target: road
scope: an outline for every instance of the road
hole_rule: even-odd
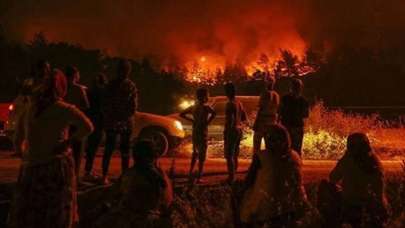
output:
[[[325,178],[327,178],[329,173],[336,163],[336,161],[316,160],[303,160],[303,170],[304,182],[313,182]],[[0,152],[0,184],[8,183],[12,183],[16,181],[20,164],[21,162],[19,158],[12,157],[10,152]],[[208,180],[212,180],[225,179],[226,164],[224,159],[216,158],[218,159],[207,159],[204,170]],[[177,158],[175,161],[174,172],[175,176],[181,178],[187,176],[190,161],[189,158]],[[395,175],[402,171],[401,162],[399,161],[383,161],[383,165],[387,176]],[[114,156],[111,161],[110,173],[112,178],[118,177],[120,173],[120,160],[119,156]],[[165,170],[169,171],[173,161],[171,158],[162,158],[159,162],[161,167]],[[241,159],[239,169],[240,173],[246,172],[251,160]],[[95,161],[95,173],[101,173],[101,158],[99,155]],[[212,176],[217,176],[216,178]]]

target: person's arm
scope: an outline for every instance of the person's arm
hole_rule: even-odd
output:
[[[87,92],[85,88],[81,87],[80,90],[81,93],[80,108],[82,111],[87,112],[90,106],[89,100],[87,94]]]
[[[191,122],[194,122],[194,120],[187,115],[191,115],[192,114],[193,106],[190,107],[186,109],[182,112],[180,113],[180,117]]]
[[[213,110],[215,109],[213,109],[209,106],[207,106],[209,114],[210,114],[210,116],[208,120],[208,124],[209,124],[213,121],[216,116],[216,112]]]
[[[71,125],[75,126],[76,130],[73,134],[70,139],[73,140],[80,140],[89,135],[93,130],[93,126],[91,122],[82,111],[73,106],[68,107],[67,115],[67,119],[70,123]]]
[[[337,163],[333,170],[331,172],[329,176],[330,182],[332,182],[334,184],[338,183],[343,177],[343,173],[345,160],[345,156],[342,157]]]

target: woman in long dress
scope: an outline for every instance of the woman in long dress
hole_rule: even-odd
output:
[[[44,91],[32,104],[21,117],[16,135],[23,144],[18,146],[23,146],[23,159],[16,187],[15,197],[9,216],[9,227],[39,227],[44,228],[48,227],[69,228],[78,222],[76,192],[76,179],[72,157],[69,150],[70,141],[83,138],[91,133],[93,127],[89,119],[74,106],[63,102],[62,99],[66,93],[66,79],[61,71],[55,70],[50,78],[44,82]],[[71,125],[77,126],[77,131],[72,135],[68,135],[68,127]]]

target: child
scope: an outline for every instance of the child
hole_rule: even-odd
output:
[[[197,158],[199,162],[198,169],[197,182],[199,183],[202,181],[200,180],[202,173],[207,151],[207,146],[208,126],[215,117],[216,115],[215,111],[208,105],[206,104],[208,100],[209,95],[208,90],[204,88],[201,88],[196,91],[197,104],[188,108],[181,113],[180,116],[185,119],[191,121],[193,124],[192,140],[193,146],[193,151],[191,163],[190,168],[190,179],[192,179],[192,175]],[[192,114],[192,118],[188,116]]]
[[[228,181],[230,183],[234,182],[236,172],[238,167],[238,159],[240,142],[242,138],[242,122],[247,121],[247,117],[243,107],[241,103],[236,99],[236,91],[235,87],[233,83],[226,83],[225,86],[225,93],[228,99],[226,106],[225,120],[224,133],[224,155],[226,159],[229,176]]]

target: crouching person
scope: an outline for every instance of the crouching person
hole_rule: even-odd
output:
[[[354,133],[348,137],[347,144],[347,150],[343,157],[338,162],[336,166],[330,174],[330,181],[334,184],[341,182],[342,188],[342,198],[343,222],[349,224],[353,227],[383,227],[388,217],[386,198],[384,192],[384,175],[382,166],[379,159],[371,148],[369,140],[365,134],[361,133]]]
[[[168,210],[173,198],[173,193],[171,184],[167,176],[157,165],[158,154],[154,147],[153,143],[149,141],[144,140],[136,143],[133,150],[133,155],[135,162],[134,166],[126,171],[122,177],[120,189],[121,193],[121,198],[118,207],[112,211],[109,215],[99,221],[97,227],[118,227],[122,228],[139,227],[171,227],[170,223],[167,218]]]
[[[289,135],[286,129],[280,125],[272,125],[269,130],[269,134],[266,137],[266,150],[262,152],[256,152],[258,161],[252,164],[258,167],[249,169],[256,171],[253,182],[244,194],[241,204],[240,213],[241,221],[248,227],[260,227],[267,225],[270,227],[295,227],[296,223],[300,216],[308,205],[306,194],[303,186],[302,179],[301,160],[299,155],[291,149],[291,143]]]

